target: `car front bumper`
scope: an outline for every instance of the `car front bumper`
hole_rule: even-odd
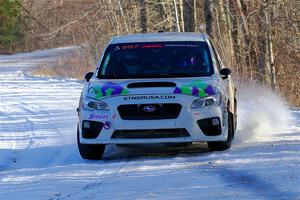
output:
[[[198,98],[192,96],[182,95],[176,95],[176,99],[145,100],[135,100],[125,103],[128,104],[147,104],[170,103],[180,103],[182,106],[179,116],[175,119],[163,119],[141,120],[123,120],[119,113],[117,107],[124,104],[122,96],[114,97],[103,100],[109,105],[110,110],[101,111],[97,110],[92,111],[80,108],[79,117],[79,124],[78,122],[79,129],[80,143],[87,144],[128,144],[151,143],[169,143],[194,142],[217,141],[227,141],[227,110],[223,103],[219,106],[191,109],[192,102]],[[211,119],[213,118],[218,118],[220,125],[220,133],[217,135],[210,135],[204,134],[204,131],[199,126],[199,120],[207,119]],[[95,138],[86,138],[82,137],[85,126],[89,126],[88,122],[100,122],[103,126]],[[119,132],[126,132],[127,130],[129,134],[133,132],[137,136],[141,130],[141,135],[144,134],[148,137],[137,138],[135,137],[125,138],[115,137],[114,133]],[[188,136],[182,135],[179,137],[174,133],[174,137],[172,137],[172,130],[186,130]],[[158,137],[151,137],[151,132],[159,133],[161,129],[162,134],[166,129],[168,133],[165,138],[163,135]],[[143,133],[147,130],[147,134]]]

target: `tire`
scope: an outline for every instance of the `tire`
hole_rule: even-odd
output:
[[[208,146],[211,151],[222,151],[230,148],[231,146],[232,141],[234,137],[234,115],[228,111],[228,135],[227,140],[223,142],[224,141],[211,142],[207,142]]]
[[[100,160],[102,157],[104,153],[106,144],[81,144],[80,141],[79,128],[77,128],[77,141],[78,149],[80,154],[83,159],[96,160]]]
[[[237,101],[235,98],[234,104],[235,102],[234,109],[234,121],[233,119],[234,123],[234,133],[236,131],[237,127]]]

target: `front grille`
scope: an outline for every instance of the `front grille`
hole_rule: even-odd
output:
[[[127,120],[144,120],[163,119],[174,119],[178,117],[180,113],[182,106],[179,104],[172,104],[166,103],[168,104],[138,104],[122,105],[118,106],[118,111],[122,119]],[[153,109],[146,109],[144,108],[149,108],[149,107]]]
[[[184,137],[188,137],[190,136],[187,130],[183,128],[179,128],[177,129],[156,129],[150,130],[146,129],[136,130],[117,130],[113,132],[112,138],[127,139],[145,139],[164,138],[169,138]]]

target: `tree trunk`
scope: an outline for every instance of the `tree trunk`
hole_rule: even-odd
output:
[[[232,59],[234,56],[233,50],[231,36],[232,38],[231,31],[232,25],[228,18],[227,17],[227,9],[225,9],[226,4],[225,4],[224,0],[216,0],[218,1],[213,1],[217,4],[215,6],[217,11],[215,16],[216,20],[216,33],[219,33],[214,36],[218,39],[220,46],[220,53],[222,58],[226,65],[232,65],[233,63]]]
[[[127,33],[129,33],[128,25],[127,24],[126,17],[124,13],[122,5],[120,1],[121,0],[118,0],[118,5],[120,10],[121,16],[123,20],[126,32]]]
[[[176,0],[173,0],[174,8],[175,12],[175,16],[177,28],[178,33],[179,32],[181,32],[180,25],[179,17],[178,13],[177,4]]]
[[[184,23],[184,30],[187,32],[194,32],[195,30],[195,15],[196,5],[195,0],[185,0],[183,5]]]
[[[161,22],[165,22],[163,21],[167,20],[168,17],[166,11],[163,0],[160,0],[158,4],[155,5],[157,12],[158,10],[159,16],[159,21]],[[158,30],[160,31],[164,31],[166,30],[165,23],[162,23],[164,24],[160,26]]]
[[[185,27],[184,23],[185,25],[184,16],[184,2],[182,2],[187,0],[179,0],[179,15],[180,13],[179,17],[180,15],[179,20],[180,28],[181,32],[185,32]]]
[[[242,4],[241,0],[236,0],[237,10],[237,14],[239,17],[240,24],[239,24],[237,28],[240,30],[240,37],[242,42],[243,48],[242,53],[243,51],[243,59],[245,63],[246,66],[243,67],[251,67],[251,63],[250,48],[250,40],[248,23],[246,20],[245,14],[242,8]],[[243,5],[245,6],[244,2]]]
[[[241,76],[243,72],[243,66],[245,67],[244,57],[245,53],[243,47],[242,36],[242,32],[240,24],[241,24],[240,15],[240,11],[239,13],[238,8],[235,3],[234,5],[229,8],[231,8],[231,12],[233,16],[232,21],[233,26],[232,35],[233,42],[235,55],[236,68],[235,73],[238,75],[236,76]],[[238,1],[240,0],[236,0],[236,2]]]
[[[142,33],[148,32],[147,31],[147,15],[146,4],[145,0],[139,0],[140,10],[140,28]]]
[[[118,17],[114,9],[115,6],[114,6],[112,1],[110,0],[106,0],[108,1],[103,0],[103,2],[106,2],[108,7],[109,12],[108,13],[110,16],[111,14],[114,24],[115,27],[116,25],[116,29],[118,36],[121,32],[121,26],[122,26],[119,21]]]
[[[269,46],[268,44],[269,50],[269,56],[271,71],[271,75],[270,73],[271,79],[271,86],[273,89],[277,89],[276,73],[274,61],[274,57],[273,40],[272,25],[272,21],[276,12],[276,8],[275,4],[273,4],[271,10],[269,20],[268,38],[268,40]],[[279,2],[278,0],[277,3]]]
[[[262,2],[259,12],[259,16],[261,20],[259,23],[258,46],[258,71],[259,75],[258,77],[260,81],[264,82],[267,86],[272,86],[272,71],[271,69],[274,64],[273,56],[272,41],[270,30],[271,28],[270,16],[270,12],[265,2],[263,4]]]
[[[226,36],[227,34],[227,39],[226,43],[229,55],[230,56],[227,62],[229,62],[230,67],[233,67],[235,64],[235,56],[233,44],[232,34],[232,30],[233,26],[231,17],[230,15],[229,2],[228,0],[224,0],[224,4],[225,26],[227,30],[227,32],[225,29]]]
[[[215,18],[215,6],[213,0],[205,0],[204,5],[205,20],[206,26],[206,31],[209,36],[213,39],[215,36],[215,23],[216,25]]]

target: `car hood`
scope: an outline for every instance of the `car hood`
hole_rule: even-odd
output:
[[[117,95],[142,95],[165,94],[177,94],[188,95],[198,97],[203,97],[216,94],[218,92],[217,85],[219,80],[215,77],[198,77],[194,78],[166,78],[144,79],[132,79],[100,80],[95,80],[89,83],[87,87],[87,96],[95,99],[99,99],[110,98]]]

